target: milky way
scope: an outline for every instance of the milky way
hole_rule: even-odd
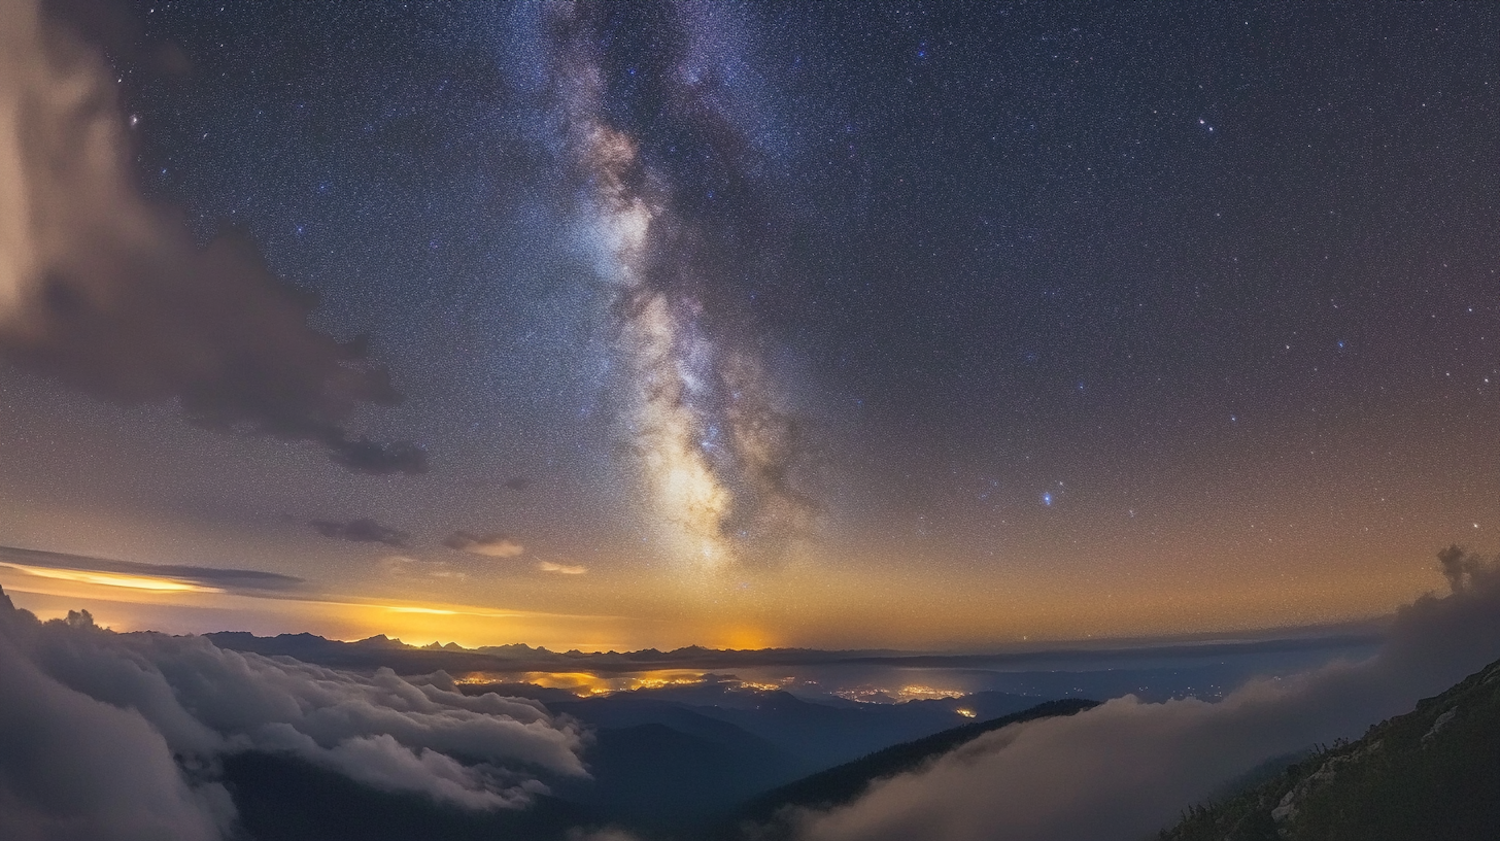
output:
[[[799,457],[798,425],[782,406],[773,381],[755,355],[710,326],[715,318],[712,270],[716,262],[694,222],[674,207],[673,193],[698,186],[679,184],[644,160],[638,141],[605,116],[606,69],[592,37],[594,10],[567,3],[549,8],[555,43],[554,81],[568,162],[577,168],[579,182],[577,215],[584,245],[611,301],[611,336],[618,369],[618,430],[631,463],[638,471],[662,540],[678,561],[710,569],[777,554],[812,525],[815,506],[790,481]],[[690,70],[674,66],[663,73],[678,80],[683,98],[696,97]]]

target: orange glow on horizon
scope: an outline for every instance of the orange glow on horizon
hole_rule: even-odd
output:
[[[734,650],[757,650],[776,647],[776,645],[767,634],[753,628],[735,627],[728,630],[723,637],[722,648]]]
[[[382,635],[416,646],[451,642],[467,648],[523,643],[556,651],[667,650],[693,645],[722,649],[753,650],[790,646],[812,648],[891,648],[912,651],[977,651],[1015,644],[1038,645],[1297,627],[1383,616],[1427,590],[1441,590],[1443,580],[1428,564],[1405,561],[1406,552],[1394,548],[1358,580],[1307,570],[1265,583],[1263,569],[1239,569],[1218,558],[1197,558],[1197,568],[1175,555],[1158,560],[1173,570],[1173,579],[1096,573],[1086,578],[1078,567],[1018,568],[1001,577],[973,575],[938,577],[882,566],[879,575],[865,574],[840,555],[791,563],[772,572],[746,570],[681,587],[680,571],[624,576],[600,561],[584,576],[524,575],[463,583],[376,580],[354,591],[323,590],[315,580],[305,590],[279,594],[247,594],[161,576],[0,563],[0,582],[8,593],[35,594],[24,600],[55,616],[83,607],[115,629],[197,633],[242,629],[262,635],[307,632],[346,642]],[[577,606],[605,608],[598,613],[563,612]],[[1121,549],[1120,569],[1134,569]],[[902,686],[887,687],[896,698]]]

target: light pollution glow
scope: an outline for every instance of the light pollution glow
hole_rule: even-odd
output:
[[[590,671],[548,672],[474,672],[457,679],[457,683],[481,686],[504,683],[525,683],[552,689],[564,690],[580,696],[598,695],[646,689],[701,685],[713,676],[717,684],[736,689],[768,692],[785,690],[801,683],[816,685],[817,681],[801,681],[792,675],[776,680],[752,680],[681,669],[665,669],[613,674],[602,674]],[[922,684],[905,684],[897,686],[864,685],[834,690],[832,694],[851,701],[866,702],[876,699],[897,701],[958,699],[970,693],[966,689],[940,688]],[[957,714],[972,718],[976,715],[972,710],[958,709]]]
[[[527,683],[546,688],[564,690],[580,696],[607,694],[615,692],[702,684],[705,680],[705,673],[689,670],[651,670],[621,674],[603,675],[586,671],[564,672],[490,672],[472,673],[456,680],[461,684],[483,685],[497,683]],[[762,684],[737,684],[754,688],[767,688]]]
[[[882,696],[900,701],[915,700],[934,700],[958,698],[968,694],[965,690],[959,689],[938,688],[920,684],[911,684],[892,689],[878,686],[864,685],[836,691],[835,694],[848,700],[863,701]]]

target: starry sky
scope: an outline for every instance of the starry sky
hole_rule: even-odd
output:
[[[1500,11],[1485,4],[1223,4],[1192,18],[1169,4],[829,3],[244,3],[53,3],[33,63],[97,82],[87,116],[123,174],[102,194],[65,155],[74,127],[49,136],[6,109],[7,203],[67,227],[72,245],[1,278],[0,526],[0,587],[44,617],[84,603],[107,625],[187,631],[241,629],[595,648],[782,645],[972,649],[1039,640],[1225,633],[1375,617],[1443,582],[1432,555],[1450,542],[1494,552],[1500,527]],[[123,215],[86,196],[110,195],[170,247],[116,270]],[[45,207],[33,189],[49,153],[66,163]],[[76,574],[81,570],[183,584],[158,590]]]

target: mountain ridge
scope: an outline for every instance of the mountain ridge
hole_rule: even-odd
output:
[[[1158,841],[1443,841],[1500,837],[1500,661],[1493,662],[1437,696],[1419,700],[1412,711],[1372,725],[1361,738],[1325,746],[1271,778],[1235,795],[1208,804],[1191,806],[1178,824],[1158,834]]]
[[[950,752],[980,736],[1007,726],[1043,718],[1072,715],[1098,706],[1100,702],[1086,699],[1069,698],[1046,701],[1021,711],[990,720],[966,724],[924,737],[879,749],[856,759],[815,773],[758,795],[744,803],[733,816],[711,832],[710,837],[727,841],[744,837],[743,826],[759,826],[755,837],[759,841],[781,837],[785,828],[776,824],[777,815],[789,808],[829,808],[855,799],[873,781],[914,770],[927,761]]]

